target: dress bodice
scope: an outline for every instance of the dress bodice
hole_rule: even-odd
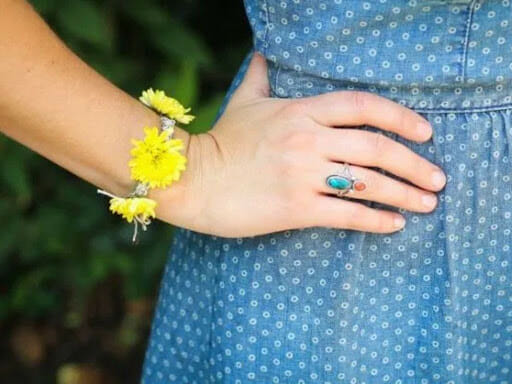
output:
[[[509,1],[487,0],[388,0],[372,1],[350,0],[245,0],[245,8],[253,33],[254,47],[268,58],[272,65],[271,72],[273,89],[278,97],[298,97],[343,88],[363,89],[380,93],[416,109],[485,107],[510,104],[512,97],[507,91],[512,85],[512,52],[510,43],[512,38],[512,13]],[[435,96],[449,89],[452,95],[441,100]],[[457,96],[464,92],[466,101]],[[467,101],[468,90],[473,98]]]

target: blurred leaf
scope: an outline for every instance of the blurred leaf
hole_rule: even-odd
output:
[[[44,285],[56,280],[58,275],[58,270],[52,266],[46,266],[31,271],[20,277],[14,286],[13,291],[12,302],[13,308],[18,309],[23,308],[25,314],[31,316],[36,315],[40,312],[55,306],[57,299],[56,293],[50,290],[45,289]]]
[[[198,36],[177,20],[173,19],[168,23],[159,28],[152,29],[147,32],[153,45],[171,58],[181,58],[186,56],[189,60],[198,64],[207,66],[212,64],[212,56],[209,50],[198,37]]]
[[[91,58],[88,63],[96,70],[115,84],[119,86],[129,83],[139,72],[143,70],[141,66],[136,62],[127,58],[119,57],[106,57],[103,55],[98,55],[94,57],[91,54]]]
[[[55,253],[64,252],[66,247],[65,240],[66,236],[69,232],[70,212],[63,210],[60,205],[48,203],[40,208],[37,217],[37,230],[36,234],[38,238],[38,246],[46,252],[51,253]]]
[[[204,132],[210,130],[217,114],[221,106],[224,99],[224,94],[218,94],[206,103],[197,109],[195,113],[196,117],[190,125],[184,128],[191,133],[199,133]]]
[[[60,3],[59,10],[57,14],[57,19],[60,26],[68,33],[75,37],[104,49],[111,50],[113,43],[113,32],[105,14],[102,10],[91,1],[83,0],[74,0]]]
[[[9,225],[4,226],[0,233],[0,264],[5,261],[10,251],[16,249],[18,239],[22,238],[22,221],[23,221],[21,216],[15,216],[7,219],[5,221],[9,220]]]
[[[154,82],[155,87],[161,89],[165,90],[168,95],[177,99],[186,107],[193,107],[197,100],[199,89],[198,69],[195,63],[185,58],[182,63],[181,67],[179,71],[174,71],[164,70],[158,75]]]
[[[32,0],[31,3],[33,4],[35,9],[40,13],[44,15],[54,12],[56,8],[57,4],[57,0]]]
[[[8,296],[0,295],[0,320],[1,320],[7,317],[10,312],[10,307],[9,298]]]
[[[15,156],[15,153],[11,153],[11,155],[2,160],[1,176],[3,180],[16,196],[22,204],[25,204],[30,198],[31,191],[28,176],[28,170],[24,161],[18,157]]]
[[[136,22],[144,26],[148,26],[152,28],[165,26],[164,25],[171,22],[169,15],[167,10],[154,3],[149,2],[146,0],[132,0],[128,2],[123,2],[122,10],[132,18]]]

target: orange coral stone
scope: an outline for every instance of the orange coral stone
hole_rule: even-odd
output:
[[[354,184],[354,189],[358,191],[362,191],[366,189],[366,186],[364,182],[358,181]]]

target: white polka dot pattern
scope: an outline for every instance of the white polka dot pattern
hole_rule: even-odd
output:
[[[263,52],[273,64],[273,82],[278,97],[300,97],[317,92],[326,92],[338,89],[355,89],[377,92],[406,106],[420,110],[441,110],[448,111],[472,108],[512,107],[512,62],[511,58],[512,10],[509,0],[476,1],[472,0],[381,0],[377,1],[341,0],[320,1],[312,0],[265,0],[259,1],[246,1],[249,20],[254,30],[254,44],[257,50]]]
[[[343,89],[363,89],[383,95],[421,112],[433,125],[434,137],[427,143],[414,143],[395,134],[367,126],[359,128],[381,132],[443,168],[448,178],[446,186],[438,195],[439,203],[432,213],[420,214],[368,201],[360,201],[369,206],[402,212],[407,221],[405,229],[388,235],[321,227],[284,231],[261,236],[233,239],[221,238],[178,228],[175,233],[164,273],[143,369],[142,383],[278,383],[423,384],[512,383],[512,162],[512,106],[507,107],[512,94],[511,35],[512,10],[508,1],[440,0],[411,1],[309,0],[245,0],[245,4],[254,35],[255,47],[268,57],[272,96],[295,98]],[[235,77],[219,115],[246,71],[249,54]]]

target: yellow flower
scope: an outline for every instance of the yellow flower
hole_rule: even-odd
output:
[[[110,209],[112,212],[120,215],[130,223],[132,222],[134,218],[141,223],[148,223],[150,217],[156,217],[155,213],[156,201],[148,198],[140,197],[130,197],[126,198],[120,197],[114,197],[110,199]]]
[[[166,131],[159,132],[158,127],[144,127],[145,136],[144,140],[137,140],[131,139],[134,146],[130,152],[133,157],[129,162],[131,169],[131,178],[144,183],[148,183],[150,187],[165,187],[169,185],[174,181],[180,179],[180,172],[186,168],[187,158],[178,152],[185,147],[181,139],[167,139],[172,132]]]
[[[138,98],[144,104],[158,112],[178,121],[185,124],[190,123],[196,116],[185,114],[191,110],[191,108],[184,108],[176,99],[166,96],[164,91],[158,90],[155,91],[151,88],[142,92],[142,96]]]

